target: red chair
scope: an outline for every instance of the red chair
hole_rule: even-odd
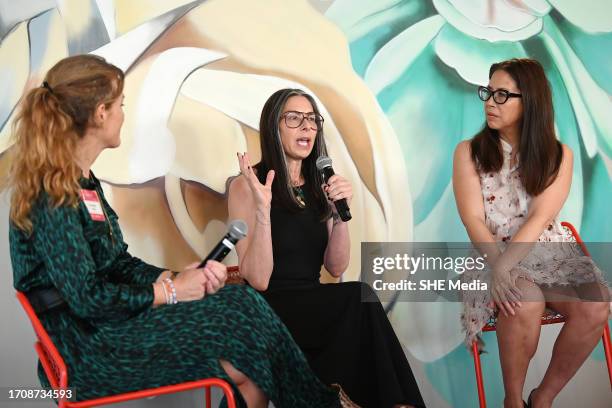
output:
[[[480,357],[477,343],[475,340],[472,344],[472,351],[476,376],[480,408],[486,408],[486,400],[484,388]],[[602,339],[611,387],[612,387],[612,346],[609,326],[606,322],[602,335]],[[590,256],[590,254],[581,238],[573,225],[568,222],[562,222],[562,226],[566,228],[580,246],[585,255]],[[542,317],[542,325],[565,322],[565,316],[558,314],[554,313],[545,313]],[[496,331],[496,319],[492,318],[482,329],[483,332]]]
[[[103,397],[85,401],[71,402],[65,399],[58,400],[59,408],[79,408],[99,406],[173,393],[199,388],[205,388],[206,407],[210,408],[212,404],[211,399],[211,387],[215,386],[221,388],[227,400],[228,408],[235,408],[236,405],[232,389],[226,381],[218,378],[210,378],[195,381],[126,393]],[[54,390],[67,390],[69,387],[67,366],[35,313],[29,301],[23,292],[17,292],[17,297],[29,318],[37,337],[37,341],[34,346],[49,382]]]

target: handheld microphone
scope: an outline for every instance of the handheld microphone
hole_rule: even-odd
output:
[[[325,156],[320,156],[316,161],[316,167],[322,174],[324,182],[327,183],[330,177],[334,175],[335,173],[332,167],[332,161],[329,157]],[[352,217],[348,204],[345,198],[337,200],[333,202],[339,215],[341,220],[344,222],[349,221]]]
[[[207,256],[198,266],[198,268],[203,268],[208,260],[213,260],[221,262],[230,251],[234,248],[236,243],[247,235],[248,229],[247,224],[242,220],[234,220],[230,222],[227,233]]]

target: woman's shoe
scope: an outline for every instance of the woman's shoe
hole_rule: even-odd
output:
[[[338,392],[341,407],[344,408],[361,408],[361,407],[353,402],[344,391],[340,385],[336,383],[332,384],[331,383],[331,387]]]

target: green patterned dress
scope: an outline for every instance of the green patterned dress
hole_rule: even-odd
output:
[[[67,364],[69,385],[75,388],[76,398],[80,400],[211,377],[219,377],[231,382],[219,363],[219,359],[227,360],[253,380],[278,407],[339,407],[337,394],[317,380],[285,327],[263,299],[251,288],[245,285],[227,285],[217,293],[198,301],[152,307],[153,297],[152,284],[163,270],[148,264],[129,254],[118,224],[116,214],[105,200],[98,180],[92,175],[91,179],[81,179],[81,188],[98,192],[106,216],[104,221],[94,221],[82,200],[76,208],[65,206],[52,208],[43,192],[30,212],[34,227],[31,237],[11,225],[10,246],[15,289],[26,292],[38,288],[56,287],[69,306],[41,314],[41,320]],[[49,385],[39,365],[39,376],[44,386]]]

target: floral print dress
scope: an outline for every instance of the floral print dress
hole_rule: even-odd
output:
[[[542,233],[533,249],[510,273],[515,277],[521,277],[540,285],[572,285],[595,282],[606,285],[602,273],[589,256],[584,255],[570,232],[565,229],[558,220],[554,219]],[[501,170],[496,173],[479,173],[485,213],[485,223],[502,251],[527,219],[531,200],[531,196],[527,193],[520,180],[520,170],[518,160],[512,160],[512,146],[501,138],[504,160]],[[495,309],[489,306],[491,300],[490,291],[472,291],[464,292],[462,322],[466,335],[465,341],[468,346],[476,339],[483,326],[495,317]],[[472,270],[465,273],[463,277],[465,281],[478,280],[489,283],[489,269],[479,271]]]

